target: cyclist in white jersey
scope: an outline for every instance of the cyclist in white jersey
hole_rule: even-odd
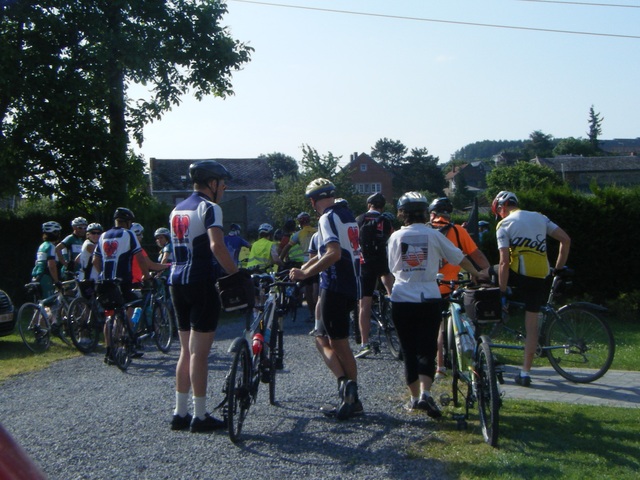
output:
[[[294,281],[300,281],[320,273],[320,307],[322,326],[329,339],[324,350],[323,358],[338,380],[340,402],[335,411],[335,415],[340,421],[363,412],[362,404],[358,398],[357,367],[353,353],[349,345],[349,335],[350,313],[354,308],[360,292],[359,274],[360,270],[360,255],[358,237],[358,228],[353,215],[345,203],[335,201],[335,185],[327,179],[319,178],[307,185],[305,196],[310,199],[312,207],[320,216],[318,227],[318,255],[299,268],[290,269],[290,278]],[[327,362],[326,358],[332,359],[331,363]]]
[[[172,212],[170,217],[173,258],[170,277],[170,290],[179,325],[180,355],[176,368],[176,401],[171,426],[172,431],[190,428],[190,432],[206,432],[226,427],[223,422],[206,412],[206,401],[209,353],[214,339],[220,312],[220,301],[214,283],[221,275],[234,273],[239,270],[224,243],[222,211],[219,205],[226,187],[225,181],[232,177],[224,166],[213,160],[205,160],[191,164],[189,171],[194,190],[191,196],[178,204]],[[194,409],[193,416],[188,413],[188,402],[191,389]]]

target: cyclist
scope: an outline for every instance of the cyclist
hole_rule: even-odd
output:
[[[367,212],[358,216],[356,220],[359,228],[359,239],[361,251],[361,297],[359,301],[359,314],[358,319],[361,335],[361,349],[356,353],[355,358],[364,358],[372,352],[369,342],[370,322],[373,294],[379,277],[387,293],[391,294],[394,277],[389,271],[386,245],[389,238],[394,229],[390,219],[382,213],[386,202],[385,197],[380,193],[375,193],[367,198]]]
[[[171,235],[170,230],[164,227],[159,227],[154,233],[154,237],[156,244],[160,250],[157,262],[163,264],[172,264],[173,254],[171,242]]]
[[[224,242],[222,210],[219,205],[231,175],[224,166],[214,160],[202,160],[189,165],[189,174],[193,187],[193,194],[177,205],[171,213],[170,220],[174,260],[171,267],[170,286],[171,295],[179,326],[180,354],[176,368],[175,407],[171,424],[172,431],[190,428],[190,432],[205,432],[225,428],[224,422],[207,413],[206,404],[209,353],[214,339],[220,313],[220,300],[214,283],[224,270],[228,275],[239,271]],[[194,409],[193,417],[188,412],[189,393],[191,389]]]
[[[152,261],[149,257],[145,249],[141,246],[141,252],[148,271],[161,272],[170,268],[170,264],[164,264]],[[138,261],[137,257],[134,257],[132,264],[132,282],[134,287],[139,288],[142,286],[143,278],[142,270]],[[131,226],[131,230],[136,236],[139,243],[142,244],[144,228],[141,224],[134,222]]]
[[[442,233],[472,261],[478,270],[483,270],[489,268],[489,261],[470,236],[466,229],[451,222],[451,214],[453,210],[453,205],[447,197],[441,197],[432,201],[429,208],[430,221],[428,225]],[[446,377],[446,370],[443,353],[444,345],[444,322],[441,322],[438,340],[436,380]],[[443,275],[443,281],[457,280],[461,269],[459,265],[453,265],[441,259],[439,273]],[[451,288],[445,284],[441,284],[440,290],[442,296],[445,300],[451,292]]]
[[[405,380],[412,396],[406,408],[410,410],[425,410],[430,417],[437,418],[441,416],[441,412],[430,392],[436,368],[435,362],[437,345],[437,334],[442,318],[442,302],[436,279],[440,260],[444,258],[450,263],[459,265],[476,277],[480,274],[463,253],[441,234],[426,225],[428,201],[420,192],[407,192],[397,201],[398,217],[404,222],[404,227],[391,235],[388,244],[389,267],[395,278],[391,296],[392,306],[392,318],[397,331],[403,355],[405,370]]]
[[[240,266],[239,256],[242,249],[243,248],[251,249],[251,244],[246,240],[240,236],[241,232],[241,227],[235,223],[231,223],[229,233],[224,238],[224,242],[232,257],[236,265]]]
[[[58,222],[54,221],[49,221],[42,224],[42,236],[43,242],[39,247],[37,251],[35,264],[31,274],[33,282],[40,282],[41,294],[44,299],[51,296],[55,293],[55,287],[60,285],[59,266],[56,260],[56,256],[55,247],[58,242],[62,228]]]
[[[138,239],[130,229],[135,216],[129,208],[119,207],[114,211],[114,227],[101,234],[93,254],[93,265],[99,273],[99,278],[105,281],[120,281],[119,288],[125,303],[134,301],[138,298],[132,290],[132,266],[133,258],[137,258],[141,268],[144,280],[150,278]],[[112,364],[107,323],[105,324],[104,333],[106,346],[107,348],[104,361],[107,365]],[[131,318],[132,308],[126,314]]]
[[[248,269],[270,270],[274,265],[283,266],[283,262],[277,252],[277,244],[273,240],[273,228],[269,223],[263,223],[258,227],[259,239],[252,244],[247,267]]]
[[[538,342],[538,315],[541,305],[545,303],[546,284],[544,279],[549,275],[550,270],[547,255],[547,246],[546,237],[549,236],[560,242],[559,249],[554,271],[564,267],[569,254],[571,240],[567,233],[541,213],[521,210],[518,205],[518,199],[514,193],[507,191],[500,191],[492,202],[492,211],[500,220],[496,228],[497,241],[500,257],[498,271],[498,281],[501,292],[506,296],[507,286],[515,287],[515,292],[525,304],[525,329],[526,333],[523,368],[515,377],[516,384],[526,387],[531,385],[530,371]]]
[[[56,245],[55,251],[57,259],[62,265],[62,276],[63,278],[75,271],[75,259],[80,254],[83,245],[86,239],[86,235],[88,223],[86,219],[82,217],[77,217],[72,220],[71,224],[73,232]]]
[[[344,203],[337,203],[335,185],[327,179],[317,178],[306,187],[305,195],[310,201],[313,208],[320,216],[318,228],[318,255],[299,268],[292,268],[290,272],[291,281],[300,281],[320,273],[320,307],[322,328],[328,337],[323,357],[329,368],[338,380],[340,403],[335,411],[337,419],[342,420],[363,412],[362,404],[358,396],[357,369],[355,358],[349,344],[349,333],[350,313],[359,297],[359,277],[360,263],[356,220]]]
[[[87,228],[87,237],[82,246],[80,254],[75,258],[77,274],[77,278],[79,281],[88,280],[92,280],[96,281],[98,278],[98,272],[93,265],[92,260],[92,256],[99,238],[103,231],[103,227],[98,223],[90,223]]]
[[[309,262],[309,248],[312,236],[317,232],[316,228],[310,225],[311,218],[308,212],[300,212],[296,218],[301,229],[294,233],[290,238],[289,242],[283,248],[281,255],[282,258],[295,262],[294,266],[299,267],[303,264]],[[304,286],[304,294],[309,312],[309,323],[315,320],[315,307],[317,303],[319,276],[314,274],[312,277],[305,279],[302,283]]]

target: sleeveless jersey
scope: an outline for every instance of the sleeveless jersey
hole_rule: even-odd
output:
[[[289,242],[295,245],[293,246],[300,245],[300,253],[298,254],[303,257],[297,261],[305,263],[309,260],[308,249],[309,251],[309,246],[312,236],[316,233],[317,229],[309,225],[305,225],[301,230],[294,233]],[[291,248],[289,256],[293,261],[291,252],[294,252],[295,256],[294,248]]]
[[[537,278],[545,278],[549,273],[550,269],[547,256],[547,246],[546,237],[559,227],[541,213],[516,209],[498,223],[496,232],[498,248],[509,248],[510,254],[510,269],[522,275]]]
[[[341,258],[331,266],[320,273],[320,288],[321,288],[355,298],[360,298],[360,254],[357,223],[350,210],[342,205],[334,204],[325,210],[319,221],[317,241],[319,259],[326,253],[328,243],[339,242],[341,253]]]
[[[112,280],[119,279],[123,282],[128,283],[132,282],[132,260],[134,255],[141,250],[138,240],[134,233],[121,227],[114,227],[101,235],[98,241],[93,255],[100,258],[102,263],[102,269],[101,278],[105,280]]]
[[[258,267],[266,269],[274,264],[271,252],[277,246],[274,242],[267,238],[263,237],[254,242],[251,248],[247,268]]]
[[[221,269],[211,250],[208,232],[210,228],[222,228],[223,224],[222,211],[219,205],[211,202],[205,195],[194,191],[192,195],[177,205],[172,212],[170,218],[173,253],[173,262],[171,268],[170,283],[174,285],[183,285],[204,282],[215,282],[221,274]]]

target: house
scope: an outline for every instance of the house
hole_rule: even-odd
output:
[[[446,174],[445,179],[447,183],[447,187],[445,193],[452,196],[462,184],[468,191],[481,191],[485,190],[487,186],[486,181],[486,176],[492,169],[491,165],[484,162],[479,161],[473,162],[459,166],[454,166],[452,170]]]
[[[379,192],[383,194],[388,202],[392,202],[394,192],[393,191],[392,174],[381,165],[368,155],[364,153],[359,154],[356,152],[351,155],[350,163],[344,167],[350,171],[350,178],[353,183],[356,193],[361,194],[366,198],[372,194]]]
[[[248,158],[246,159],[213,159],[224,165],[232,175],[232,179],[227,182],[227,186],[221,206],[223,210],[225,231],[231,223],[239,224],[246,236],[250,236],[257,231],[258,226],[268,220],[268,209],[264,198],[268,194],[274,194],[276,190],[271,171],[265,158]],[[149,166],[151,195],[161,202],[174,206],[191,194],[192,188],[188,173],[190,164],[199,160],[189,159],[163,159],[151,158]]]
[[[624,139],[602,140],[598,140],[598,146],[602,151],[620,156],[631,155],[636,155],[640,153],[640,137],[635,139]]]
[[[561,156],[550,158],[535,158],[530,161],[539,165],[550,167],[565,181],[573,188],[580,191],[589,191],[591,182],[594,181],[600,186],[635,186],[640,185],[640,157],[633,155],[627,156],[595,157],[567,156]]]

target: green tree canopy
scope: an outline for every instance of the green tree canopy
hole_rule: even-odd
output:
[[[551,168],[521,161],[512,166],[497,167],[488,174],[486,179],[487,185],[486,196],[490,201],[494,198],[496,194],[502,190],[512,191],[516,193],[523,190],[542,190],[548,187],[561,186],[563,183],[561,179]]]
[[[273,174],[273,178],[276,179],[286,177],[297,177],[299,173],[299,169],[297,161],[293,157],[280,153],[275,152],[267,155],[260,155],[259,158],[265,158]]]
[[[227,6],[218,0],[180,0],[172,2],[157,0],[74,0],[67,2],[44,0],[40,2],[2,2],[0,25],[0,167],[13,178],[3,178],[1,194],[21,192],[25,196],[54,196],[62,203],[73,207],[88,200],[95,204],[123,204],[130,198],[132,171],[140,167],[141,161],[132,161],[128,152],[130,139],[143,143],[143,126],[154,120],[158,120],[189,91],[198,99],[211,95],[223,97],[233,93],[230,81],[231,73],[248,61],[252,49],[233,39],[220,23]],[[148,98],[133,99],[127,94],[134,83],[147,86]]]
[[[601,126],[604,119],[600,117],[600,113],[596,113],[592,104],[589,111],[589,128],[588,135],[589,141],[595,151],[599,150],[598,139],[602,132]]]
[[[599,155],[593,147],[592,143],[588,140],[580,138],[569,137],[560,140],[553,150],[553,156],[569,155],[594,156]]]

